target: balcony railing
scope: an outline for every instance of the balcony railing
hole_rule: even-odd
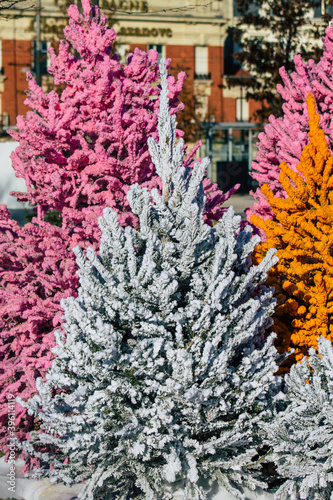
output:
[[[197,80],[211,80],[211,74],[210,72],[206,74],[198,73],[195,72],[194,75],[194,79]]]

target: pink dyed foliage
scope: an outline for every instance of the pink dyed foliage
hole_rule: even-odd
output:
[[[156,137],[159,87],[158,54],[154,50],[147,54],[137,49],[129,56],[127,64],[120,65],[116,56],[110,57],[112,44],[116,36],[114,30],[107,27],[105,17],[99,14],[98,8],[91,9],[89,0],[83,0],[83,16],[73,4],[69,9],[69,25],[65,30],[66,41],[60,43],[59,56],[50,48],[51,64],[50,73],[54,75],[55,83],[65,85],[60,98],[55,91],[45,94],[32,77],[28,77],[30,90],[26,104],[35,110],[17,118],[18,131],[12,131],[12,136],[20,143],[12,157],[17,176],[25,179],[28,193],[11,193],[21,201],[30,201],[37,206],[37,218],[21,229],[3,205],[0,211],[0,368],[0,445],[2,450],[8,452],[7,412],[7,395],[11,393],[27,399],[36,393],[35,380],[38,375],[44,376],[52,358],[50,350],[55,344],[54,330],[61,327],[62,310],[59,304],[61,298],[76,294],[78,284],[77,267],[71,248],[79,243],[84,249],[89,245],[96,249],[100,236],[97,220],[106,205],[116,209],[122,225],[134,225],[138,222],[129,209],[126,194],[131,184],[137,182],[151,187],[159,187],[147,146],[147,136]],[[207,198],[206,221],[218,220],[225,209],[220,206],[236,189],[224,194],[207,179],[204,185]],[[36,424],[23,408],[17,406],[16,435],[18,439],[27,438]],[[169,82],[172,114],[183,108],[177,99],[185,78],[185,73],[180,73],[177,81],[170,75]],[[59,211],[63,222],[61,229],[43,221],[46,212],[55,209]],[[197,145],[186,158],[186,166],[193,163]],[[70,44],[80,57],[71,54]]]
[[[326,28],[326,35],[323,39],[323,55],[317,64],[312,59],[307,63],[303,62],[300,55],[295,56],[294,61],[296,71],[289,76],[282,66],[280,72],[284,85],[278,85],[277,90],[285,101],[283,105],[284,116],[279,118],[270,115],[269,124],[265,126],[265,131],[259,134],[258,151],[256,159],[252,164],[253,170],[253,177],[258,181],[260,186],[266,183],[270,186],[276,197],[285,198],[286,194],[279,181],[280,169],[280,162],[285,161],[296,172],[302,150],[309,141],[308,136],[309,129],[306,99],[310,92],[314,97],[321,119],[320,124],[324,131],[332,152],[333,149],[333,28]],[[272,219],[273,215],[266,198],[258,189],[254,195],[255,200],[253,210],[247,209],[247,217],[249,221],[253,211],[265,219]]]
[[[61,214],[64,230],[70,234],[74,244],[88,245],[99,241],[100,233],[97,221],[105,205],[117,210],[122,225],[136,225],[137,219],[130,211],[126,195],[131,184],[144,182],[151,188],[157,185],[156,174],[148,151],[147,140],[149,136],[157,138],[157,118],[159,103],[159,86],[158,52],[150,50],[148,54],[137,49],[129,56],[127,65],[119,63],[117,55],[110,56],[116,32],[106,26],[106,19],[97,7],[91,8],[88,0],[82,0],[84,15],[79,14],[77,6],[71,5],[69,9],[69,24],[64,31],[67,41],[61,40],[57,56],[52,48],[48,50],[51,61],[50,71],[56,85],[66,84],[60,98],[54,90],[46,95],[32,77],[28,75],[30,91],[25,103],[35,111],[28,112],[25,120],[21,115],[17,119],[18,130],[10,134],[21,144],[12,155],[13,166],[17,176],[26,180],[27,193],[11,192],[20,201],[29,201],[38,207],[38,220],[42,219],[46,211],[57,209]],[[209,199],[207,219],[217,220],[222,214],[220,207],[225,198],[214,184],[206,187]],[[169,84],[172,114],[185,107],[177,100],[186,76],[182,71],[178,76],[178,81],[169,75]],[[71,46],[79,54],[79,58],[70,53]]]
[[[5,205],[0,205],[0,381],[0,441],[3,450],[7,451],[8,429],[7,430],[8,414],[7,398],[9,394],[15,395],[20,394],[25,399],[36,393],[35,380],[37,376],[45,376],[46,368],[51,365],[52,354],[49,349],[54,346],[54,331],[61,326],[62,309],[59,302],[61,298],[75,295],[78,284],[78,277],[75,272],[77,267],[70,248],[68,238],[64,239],[63,230],[42,220],[39,225],[27,224],[22,228],[11,217]],[[22,439],[33,427],[34,421],[20,405],[16,405],[15,437]]]

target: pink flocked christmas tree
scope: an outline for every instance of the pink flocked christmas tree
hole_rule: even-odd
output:
[[[78,286],[77,267],[66,237],[61,229],[42,220],[38,225],[29,223],[22,228],[12,219],[5,205],[0,205],[0,425],[0,439],[2,451],[8,452],[8,410],[7,401],[9,395],[21,394],[26,399],[36,392],[35,378],[44,375],[47,367],[51,364],[52,355],[50,350],[54,345],[54,330],[61,325],[62,309],[60,305],[61,298],[71,296]],[[16,403],[15,436],[20,439],[34,427],[34,419]]]
[[[27,193],[11,193],[21,201],[29,201],[37,206],[39,221],[48,210],[58,210],[62,218],[63,229],[70,233],[74,244],[83,244],[99,242],[100,232],[97,221],[106,205],[118,211],[120,223],[135,225],[138,219],[129,210],[126,194],[131,184],[145,182],[149,188],[156,187],[158,182],[147,146],[147,137],[157,137],[157,116],[159,104],[157,83],[159,79],[158,53],[151,49],[148,54],[137,49],[128,57],[128,64],[122,65],[116,55],[110,56],[116,32],[106,26],[106,19],[96,6],[92,9],[88,0],[82,0],[83,16],[73,4],[68,10],[69,24],[64,31],[66,39],[60,42],[59,55],[51,48],[49,52],[51,63],[50,71],[56,85],[66,85],[60,98],[54,90],[45,95],[30,74],[29,79],[30,92],[26,102],[34,111],[28,112],[26,118],[19,116],[17,120],[18,130],[10,135],[21,143],[12,156],[13,166],[18,176],[24,178],[27,184]],[[209,193],[208,219],[218,220],[221,214],[222,193],[207,180],[206,189]],[[178,76],[178,81],[168,76],[172,113],[176,113],[185,106],[177,100],[186,76],[182,71]],[[188,165],[195,153],[196,148],[188,159]],[[79,57],[72,54],[70,48],[75,50]]]
[[[310,92],[315,98],[317,110],[321,116],[320,125],[324,131],[331,151],[333,151],[333,46],[333,28],[327,27],[326,35],[323,39],[323,55],[317,64],[312,59],[306,64],[298,54],[294,57],[295,71],[289,76],[282,66],[280,72],[284,85],[278,85],[277,90],[285,101],[283,108],[284,116],[277,118],[270,116],[269,124],[265,126],[265,131],[259,134],[258,152],[256,159],[252,164],[254,178],[258,181],[260,186],[268,184],[276,197],[284,198],[287,196],[279,181],[280,169],[280,162],[285,161],[295,172],[300,159],[302,150],[309,141],[308,135],[309,129],[309,119],[306,100]],[[252,209],[246,209],[248,221],[254,212],[265,219],[273,219],[273,214],[265,196],[258,189],[254,195],[255,201]],[[262,234],[264,240],[266,235]]]
[[[7,396],[11,394],[27,398],[36,393],[35,377],[44,375],[51,362],[50,348],[54,345],[54,331],[61,327],[60,299],[69,295],[76,296],[77,280],[76,274],[77,266],[71,249],[79,243],[84,249],[89,245],[96,249],[101,234],[97,221],[106,205],[116,209],[121,225],[137,225],[137,219],[130,211],[126,196],[130,185],[137,182],[151,188],[159,186],[147,146],[147,138],[151,136],[158,139],[159,80],[158,55],[156,51],[143,52],[137,49],[129,55],[127,64],[121,64],[116,55],[111,56],[112,45],[116,37],[114,30],[107,27],[106,19],[97,7],[91,8],[89,0],[82,0],[83,15],[74,4],[69,7],[69,24],[64,31],[67,41],[61,41],[58,55],[50,48],[51,65],[50,72],[54,77],[55,84],[64,87],[60,97],[55,91],[45,94],[32,77],[28,76],[30,90],[26,103],[34,110],[17,119],[18,130],[11,134],[20,143],[12,157],[17,176],[25,179],[28,193],[10,193],[22,201],[31,201],[37,212],[37,218],[22,228],[15,223],[3,205],[0,211],[0,406],[0,448],[8,453],[7,410]],[[236,188],[224,194],[207,179],[204,184],[207,200],[205,217],[208,222],[219,219],[224,210],[221,206]],[[186,75],[180,72],[177,82],[172,76],[168,76],[169,94],[172,115],[184,107],[177,99]],[[39,425],[21,409],[16,414],[16,435],[18,439],[27,438],[31,430]],[[56,227],[44,220],[46,212],[54,210],[60,213],[62,227]],[[187,157],[185,165],[192,166],[197,149],[198,144]]]

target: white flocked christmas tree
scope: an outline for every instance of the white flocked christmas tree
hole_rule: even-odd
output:
[[[274,334],[265,339],[265,330],[270,324],[274,306],[272,291],[263,286],[267,271],[276,263],[275,250],[270,250],[258,267],[251,264],[251,253],[259,241],[248,226],[240,230],[240,216],[235,216],[232,207],[213,228],[203,222],[205,199],[202,183],[208,163],[207,159],[195,163],[193,169],[183,166],[183,139],[176,140],[176,120],[169,112],[167,71],[164,59],[160,62],[161,86],[159,121],[159,142],[149,138],[149,151],[163,186],[163,194],[133,185],[128,194],[130,206],[139,219],[139,229],[119,227],[115,212],[107,207],[99,221],[102,232],[99,255],[89,247],[85,255],[79,247],[74,248],[79,268],[80,286],[77,297],[63,300],[65,337],[59,330],[56,335],[57,345],[52,350],[56,357],[44,381],[40,378],[37,382],[38,394],[27,401],[16,399],[43,422],[40,431],[31,432],[30,440],[20,444],[21,448],[41,459],[44,466],[29,473],[33,477],[48,477],[71,484],[85,480],[85,486],[80,495],[81,499],[143,498],[147,500],[173,498],[164,485],[179,481],[184,489],[184,500],[206,499],[208,494],[201,484],[220,484],[240,499],[244,499],[243,487],[265,486],[255,465],[262,442],[259,423],[271,417],[280,382],[274,374],[277,370]]]
[[[286,479],[285,483],[280,487],[275,496],[275,500],[333,500],[333,347],[330,340],[320,336],[318,340],[318,354],[313,348],[309,350],[309,358],[304,357],[301,363],[292,366],[290,374],[286,375],[286,408],[282,411],[268,424],[264,424],[267,432],[267,442],[273,450],[270,460],[274,461],[277,466],[277,470],[281,477]]]

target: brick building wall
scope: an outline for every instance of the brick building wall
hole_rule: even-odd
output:
[[[208,49],[208,70],[211,76],[212,83],[210,91],[210,95],[208,99],[208,116],[215,115],[215,122],[221,122],[223,114],[223,91],[222,87],[223,81],[222,76],[224,69],[223,47],[210,46]]]
[[[25,91],[28,87],[26,79],[26,69],[31,69],[32,59],[32,42],[24,40],[10,40],[6,39],[2,41],[2,61],[3,73],[6,78],[4,82],[4,91],[2,95],[2,113],[8,113],[9,117],[9,125],[15,125],[17,115],[25,115],[28,109],[23,103],[26,97]]]
[[[223,100],[223,105],[222,122],[236,122],[236,100],[233,98],[229,97],[225,97]]]
[[[255,112],[261,108],[261,104],[258,102],[252,99],[249,99],[249,113],[251,117],[253,116]],[[254,121],[259,122],[260,120],[256,119],[258,120],[251,120]]]
[[[135,48],[138,48],[143,51],[147,52],[148,47],[147,44],[129,44],[129,50],[132,54],[133,53]]]
[[[28,109],[23,103],[26,97],[25,91],[28,87],[26,80],[26,71],[32,67],[32,42],[27,40],[11,40],[5,39],[1,41],[2,47],[2,65],[5,78],[3,86],[1,113],[8,113],[10,126],[16,125],[16,115],[25,115]],[[224,67],[223,46],[207,46],[208,65],[207,63],[209,78],[206,83],[207,97],[207,117],[217,122],[236,122],[236,98],[228,96],[228,92],[223,87],[224,82],[223,77]],[[187,45],[164,45],[163,52],[167,58],[171,58],[171,65],[170,72],[175,76],[181,71],[185,71],[187,75],[185,84],[187,89],[194,93],[195,73],[195,47]],[[145,43],[132,43],[127,46],[131,53],[136,47],[146,52],[149,46]],[[249,100],[249,117],[261,106],[257,102]]]
[[[195,45],[172,45],[164,44],[163,52],[167,58],[171,58],[171,66],[170,71],[175,77],[179,71],[185,71],[187,75],[185,86],[191,92],[198,88],[198,82],[206,93],[206,118],[211,119],[216,122],[236,122],[236,99],[223,87],[224,81],[223,77],[224,69],[224,51],[223,46],[207,46],[207,78],[199,81],[195,75],[196,58]],[[23,103],[26,97],[25,91],[27,90],[26,71],[32,67],[32,40],[17,40],[3,39],[1,43],[2,47],[2,66],[5,79],[2,88],[0,113],[7,113],[9,117],[9,126],[16,126],[16,115],[25,115],[28,109]],[[140,50],[147,51],[150,46],[146,43],[131,43],[125,46],[132,53],[137,46]],[[261,106],[254,101],[249,101],[249,118]]]
[[[175,76],[181,71],[185,71],[187,76],[186,81],[186,86],[193,91],[194,73],[194,46],[178,45],[166,45],[165,52],[166,58],[171,58],[171,63],[170,72]]]
[[[28,88],[26,80],[26,70],[31,68],[32,62],[32,42],[24,40],[6,40],[2,42],[2,65],[5,78],[3,87],[1,113],[8,113],[10,126],[16,125],[16,115],[25,115],[28,109],[23,103],[26,97],[25,92]],[[215,122],[236,122],[236,99],[223,96],[223,70],[224,66],[223,55],[223,47],[208,46],[208,69],[211,81],[208,96],[208,117],[215,116]],[[187,75],[186,84],[187,88],[194,91],[195,46],[182,45],[166,45],[164,48],[166,57],[172,60],[170,71],[175,77],[179,71],[185,70]],[[249,117],[261,106],[260,104],[250,99],[249,104]],[[144,51],[148,50],[148,44],[135,44],[131,43],[128,51],[133,52],[136,47]]]

